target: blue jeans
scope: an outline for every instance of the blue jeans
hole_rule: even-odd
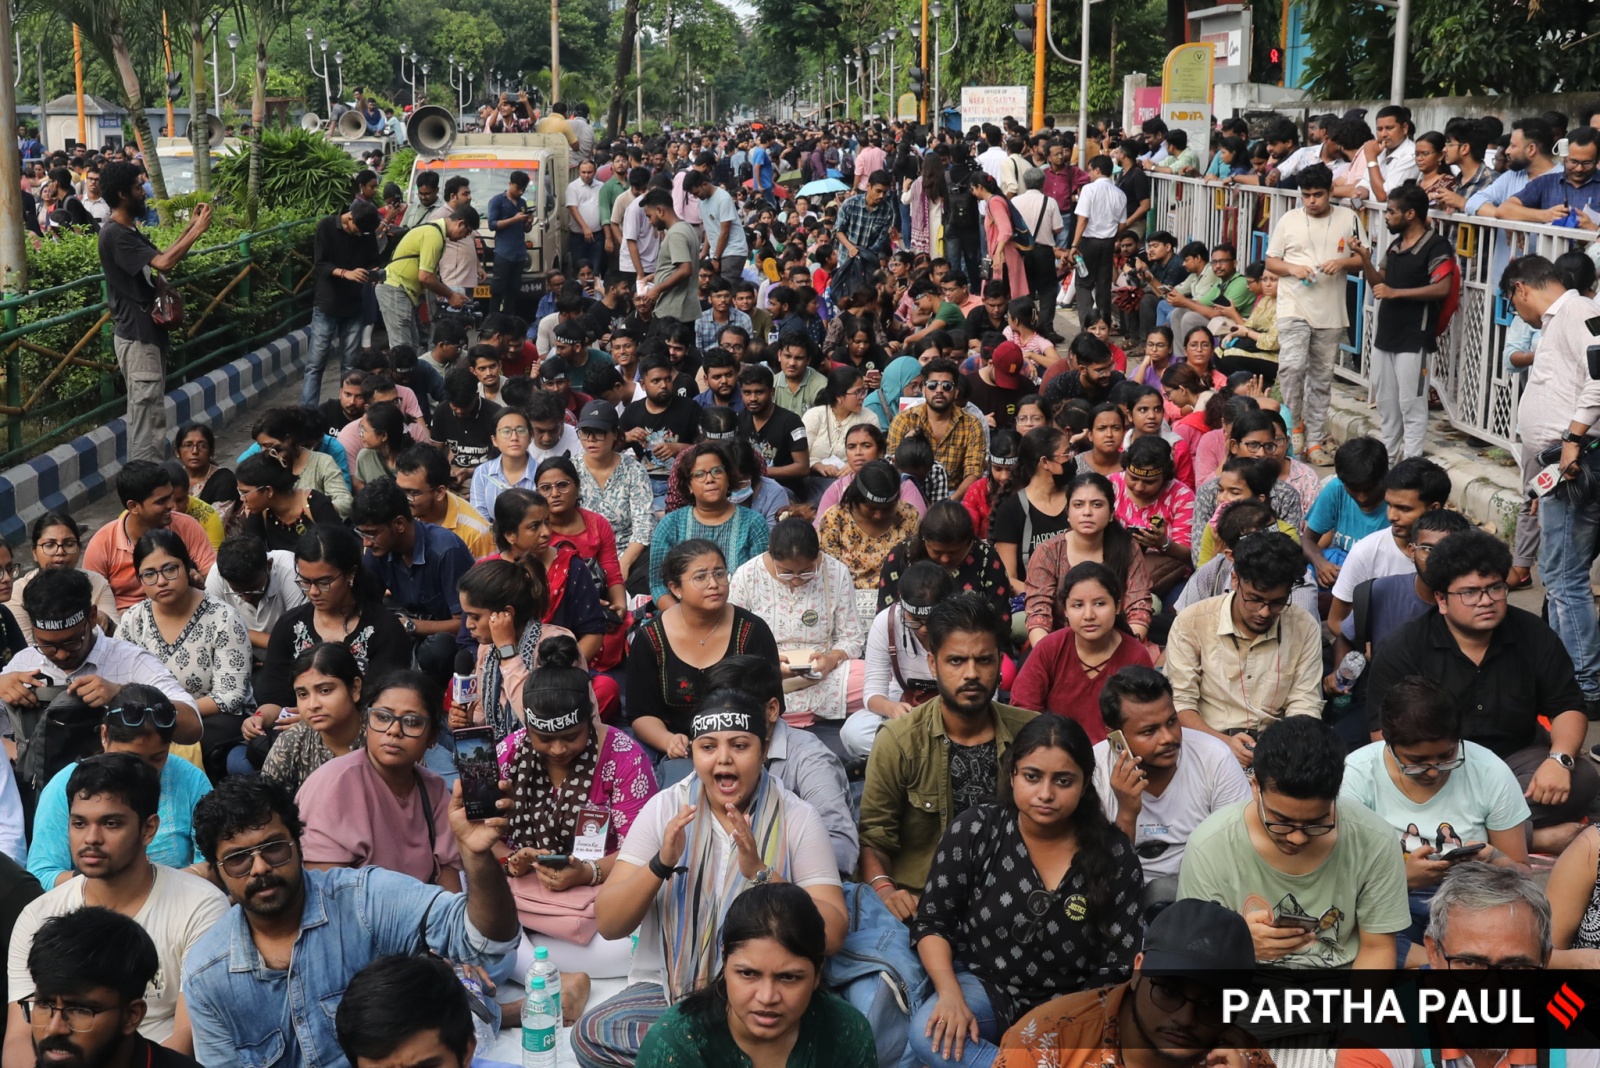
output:
[[[978,1025],[980,1039],[975,1042],[967,1035],[960,1059],[946,1059],[935,1050],[933,1039],[925,1034],[930,1019],[938,1004],[938,996],[930,996],[912,1015],[909,1031],[908,1058],[901,1064],[910,1063],[937,1068],[942,1065],[961,1065],[973,1068],[989,1068],[995,1061],[999,1053],[998,1043],[1003,1034],[982,984],[974,975],[957,964],[956,973],[962,994]]]
[[[1578,683],[1587,698],[1600,698],[1600,636],[1589,578],[1589,569],[1594,560],[1600,536],[1600,501],[1575,502],[1565,496],[1566,490],[1550,494],[1540,501],[1538,515],[1540,530],[1539,571],[1546,588],[1549,621],[1570,654]]]
[[[330,350],[334,345],[338,345],[340,375],[355,367],[363,324],[360,311],[340,317],[314,307],[311,322],[311,344],[303,379],[300,401],[301,406],[315,406],[320,403],[323,374]]]
[[[582,232],[568,231],[568,248],[574,274],[582,264],[589,264],[599,275],[603,270],[604,240],[603,234],[596,232],[592,239],[586,240]]]

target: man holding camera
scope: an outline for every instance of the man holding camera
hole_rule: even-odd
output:
[[[341,376],[354,368],[362,330],[362,288],[369,280],[369,271],[377,266],[380,257],[375,235],[380,219],[378,209],[369,201],[356,199],[346,210],[323,217],[316,227],[314,238],[314,295],[311,344],[300,397],[301,406],[314,406],[320,403],[323,373],[330,350],[337,343]]]
[[[464,239],[478,228],[479,216],[475,209],[468,205],[455,209],[447,219],[420,225],[407,232],[396,247],[384,277],[374,289],[391,348],[403,344],[422,349],[415,312],[424,291],[432,292],[452,308],[463,307],[468,298],[450,289],[439,276],[439,265],[448,242]]]

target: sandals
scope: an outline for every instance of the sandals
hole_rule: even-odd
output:
[[[1317,467],[1324,467],[1331,466],[1334,461],[1330,450],[1320,443],[1311,445],[1304,453],[1304,462]]]

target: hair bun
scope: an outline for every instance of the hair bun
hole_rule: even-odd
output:
[[[577,667],[579,659],[579,649],[574,638],[567,635],[552,635],[542,639],[538,646],[537,651],[541,669],[561,669]]]

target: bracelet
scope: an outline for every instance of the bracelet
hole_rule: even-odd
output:
[[[879,880],[883,880],[893,882],[892,877],[882,874],[868,880],[869,887],[875,887]]]
[[[592,871],[591,886],[596,886],[600,884],[602,880],[602,872],[597,861],[589,861]]]
[[[648,863],[648,867],[651,873],[664,882],[670,881],[674,874],[688,871],[684,866],[672,867],[663,862],[658,854],[651,857]]]

